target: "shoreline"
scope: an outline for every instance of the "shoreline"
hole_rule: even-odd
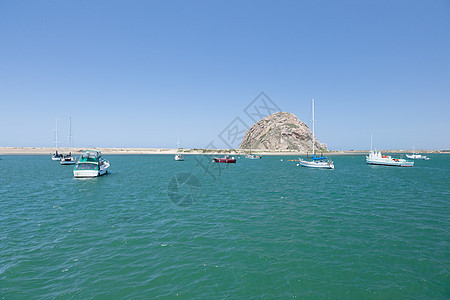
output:
[[[58,151],[65,154],[71,152],[75,155],[80,154],[83,150],[90,149],[100,150],[105,155],[113,155],[118,154],[122,155],[133,154],[163,154],[172,155],[179,153],[178,149],[162,148],[106,148],[101,147],[99,148],[59,148]],[[0,147],[0,155],[51,155],[55,150],[54,148],[46,147]],[[238,149],[195,149],[184,149],[180,152],[184,155],[244,155],[248,154],[248,150]],[[311,154],[310,153],[288,150],[266,150],[256,149],[251,152],[258,155],[276,155],[295,156]],[[322,153],[330,156],[337,155],[362,155],[367,154],[370,150],[330,151],[332,150]],[[450,150],[417,150],[416,153],[433,154],[450,154]],[[396,150],[378,150],[384,153],[396,153],[407,154],[411,153],[411,150],[405,150],[400,149]]]

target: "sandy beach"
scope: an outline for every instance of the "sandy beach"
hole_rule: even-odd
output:
[[[154,148],[94,148],[106,155],[127,154],[174,154],[178,152],[178,149]],[[56,149],[48,147],[0,147],[0,155],[51,155]],[[227,154],[234,155],[244,155],[248,153],[248,150],[243,150],[235,149],[230,151],[230,149],[195,149],[183,149],[183,154],[190,155],[188,154],[199,155],[203,154],[214,155],[223,155]],[[272,150],[260,150],[254,149],[251,153],[262,155],[290,155],[294,156],[305,155],[308,153],[288,150],[280,150],[276,151]],[[367,154],[369,150],[353,150],[351,151],[331,151],[325,153],[328,155],[360,155]],[[57,150],[61,153],[67,153],[78,154],[85,150],[91,148],[60,148]],[[450,150],[416,150],[417,153],[450,153]],[[380,150],[381,152],[390,153],[410,153],[412,150]]]

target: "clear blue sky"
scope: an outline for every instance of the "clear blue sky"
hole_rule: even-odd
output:
[[[310,125],[311,115],[311,97],[316,99],[317,137],[334,150],[365,149],[370,148],[370,134],[374,133],[374,145],[380,149],[408,149],[412,147],[432,149],[450,149],[450,1],[427,1],[143,1],[0,1],[0,146],[53,146],[55,119],[59,120],[59,139],[67,145],[68,122],[71,115],[75,147],[176,147],[179,133],[183,147],[204,147],[211,142],[224,147],[218,136],[236,117],[245,120],[244,108],[263,90],[283,111],[291,112]]]

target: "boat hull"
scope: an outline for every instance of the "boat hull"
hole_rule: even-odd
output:
[[[214,158],[214,162],[219,163],[236,163],[236,159],[234,158]]]
[[[415,154],[411,155],[406,154],[406,157],[410,159],[423,160],[428,160],[430,159],[426,156],[418,155]]]
[[[329,169],[334,169],[334,164],[330,162],[316,161],[308,161],[300,160],[299,163],[301,166],[306,167],[312,168]]]
[[[75,179],[76,178],[87,178],[98,177],[106,174],[107,173],[107,169],[104,169],[100,170],[75,170],[73,171]]]
[[[413,167],[414,165],[414,163],[412,162],[390,162],[376,161],[366,160],[367,164],[374,165],[392,166],[401,167]]]

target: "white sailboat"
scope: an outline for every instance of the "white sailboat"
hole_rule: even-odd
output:
[[[327,157],[316,157],[315,154],[315,127],[314,122],[315,124],[314,115],[314,99],[312,99],[312,130],[313,140],[312,150],[313,154],[312,159],[311,161],[307,160],[299,159],[299,165],[303,166],[304,167],[316,168],[327,169],[334,169],[334,163],[330,160],[327,159]]]
[[[66,155],[62,154],[62,156],[60,159],[60,164],[63,165],[72,165],[76,163],[77,157],[72,155],[70,151],[69,154]],[[71,122],[71,117],[69,117],[69,129],[68,134],[69,144],[69,148],[72,148],[72,141]]]
[[[58,120],[56,119],[55,137],[55,152],[56,153],[52,154],[52,160],[55,161],[59,161],[63,156],[62,154],[58,153]]]
[[[244,157],[247,159],[261,159],[261,156],[260,155],[256,155],[251,153],[252,149],[251,148],[251,133],[249,133],[249,139],[250,149],[249,153]]]
[[[184,156],[180,153],[176,153],[174,159],[177,161],[184,161]],[[178,151],[180,151],[181,147],[180,149],[180,138],[178,134],[178,144],[177,142],[178,147]]]

